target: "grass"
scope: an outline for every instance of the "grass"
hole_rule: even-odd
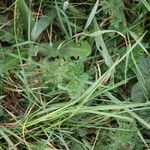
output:
[[[149,10],[150,8],[148,0],[135,1],[105,0],[98,1],[87,0],[86,2],[69,0],[68,2],[56,0],[52,1],[44,0],[33,1],[23,0],[0,1],[0,106],[0,150],[63,150],[123,150],[141,150],[150,149],[150,119],[149,115],[150,111],[150,81],[149,77],[150,73],[149,44]]]

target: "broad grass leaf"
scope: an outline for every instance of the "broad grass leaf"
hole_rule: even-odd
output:
[[[47,27],[51,22],[51,19],[49,17],[45,16],[41,16],[40,18],[35,24],[31,32],[31,36],[32,40],[34,40],[35,41],[39,36]]]
[[[90,25],[92,21],[93,20],[97,10],[99,2],[99,0],[97,0],[90,14],[88,19],[84,28],[86,30]]]
[[[100,34],[94,37],[95,39],[96,46],[97,48],[100,52],[104,60],[106,65],[109,67],[111,67],[113,63],[113,61],[109,53],[106,45],[103,38],[102,34]],[[95,32],[100,31],[101,33],[101,31],[96,19],[94,19],[94,28]]]

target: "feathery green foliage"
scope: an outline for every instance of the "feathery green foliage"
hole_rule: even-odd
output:
[[[0,149],[5,150],[54,150],[58,149],[69,150],[135,150],[150,149],[150,119],[149,115],[150,111],[150,85],[149,87],[150,79],[149,37],[150,33],[149,27],[150,25],[149,18],[149,0],[134,1],[128,0],[95,0],[79,1],[71,0],[67,1],[63,0],[5,0],[0,1],[0,128]]]

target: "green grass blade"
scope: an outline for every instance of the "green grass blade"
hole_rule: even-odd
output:
[[[15,148],[15,146],[8,136],[6,135],[8,134],[4,134],[6,133],[2,131],[4,130],[0,129],[0,134],[7,142],[10,147],[11,145],[11,148]]]
[[[39,36],[47,27],[51,22],[51,19],[49,17],[45,16],[41,16],[40,18],[35,24],[31,32],[31,36],[32,40],[34,40],[35,41]]]
[[[148,0],[141,0],[141,1],[145,7],[146,7],[149,12],[150,10],[150,4],[146,1]]]
[[[85,30],[89,27],[92,21],[93,20],[97,10],[99,2],[99,0],[97,0],[90,14],[85,26],[84,29]]]

